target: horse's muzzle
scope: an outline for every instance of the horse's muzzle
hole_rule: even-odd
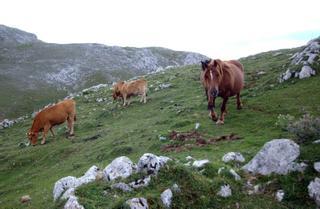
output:
[[[214,91],[213,89],[211,93],[213,97],[218,97],[219,91],[218,89],[214,89]]]

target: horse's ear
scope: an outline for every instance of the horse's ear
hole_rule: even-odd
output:
[[[203,62],[202,60],[201,63],[203,72],[207,67],[208,65],[206,61]]]

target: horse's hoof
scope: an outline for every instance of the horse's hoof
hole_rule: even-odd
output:
[[[41,146],[42,145],[46,144],[46,142],[41,142]]]
[[[220,120],[219,120],[215,123],[218,125],[223,125],[224,123],[224,121]]]

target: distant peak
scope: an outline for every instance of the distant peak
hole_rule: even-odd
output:
[[[40,40],[38,40],[36,35],[28,32],[23,31],[19,29],[10,27],[3,25],[0,24],[0,43],[7,43],[14,44],[12,43],[19,44],[23,44],[28,43],[37,42]]]

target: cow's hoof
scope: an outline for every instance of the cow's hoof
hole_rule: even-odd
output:
[[[224,123],[224,121],[220,120],[219,120],[215,123],[218,125],[223,125]]]

